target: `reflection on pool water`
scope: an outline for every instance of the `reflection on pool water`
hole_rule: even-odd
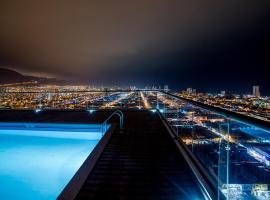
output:
[[[21,130],[17,129],[11,130],[11,128],[5,129],[0,128],[0,199],[3,200],[40,200],[44,199],[48,200],[57,198],[57,197],[67,184],[94,148],[103,135],[99,132],[88,132],[87,129],[76,132],[75,128],[72,131],[66,130],[62,127],[60,131],[58,129],[46,131],[31,129],[33,130]]]

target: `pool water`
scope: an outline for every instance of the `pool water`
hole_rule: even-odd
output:
[[[5,130],[0,128],[0,200],[44,200],[56,199],[57,197],[68,183],[102,137],[101,132],[87,132],[87,130],[77,132],[74,129],[71,131],[61,129],[61,131],[55,130],[44,131],[40,130]]]

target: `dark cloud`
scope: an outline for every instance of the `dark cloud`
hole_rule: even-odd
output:
[[[119,0],[111,1],[93,0],[77,1],[65,0],[61,1],[15,0],[1,1],[0,12],[0,61],[2,65],[12,66],[24,71],[52,74],[56,76],[77,77],[94,81],[101,81],[115,83],[127,83],[168,82],[180,87],[193,84],[195,88],[203,83],[207,86],[212,84],[229,85],[228,81],[216,78],[221,74],[228,75],[228,71],[234,71],[232,77],[235,82],[243,84],[257,82],[260,73],[265,70],[269,63],[264,52],[268,50],[269,28],[268,20],[269,6],[269,1],[241,0],[237,1],[223,0],[218,1],[210,0],[185,0],[151,0],[123,1]],[[258,77],[247,81],[245,77],[251,75]],[[266,82],[262,75],[262,83]],[[207,75],[208,82],[204,81]],[[249,73],[250,69],[255,73]],[[237,79],[240,74],[242,78]]]

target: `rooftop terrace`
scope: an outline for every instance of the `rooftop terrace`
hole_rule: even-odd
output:
[[[76,192],[75,199],[81,200],[84,199],[193,199],[205,199],[205,192],[199,182],[190,166],[178,148],[159,115],[156,112],[146,111],[124,110],[124,129],[120,130],[119,126],[115,126],[108,141],[104,147],[93,168],[87,176],[83,184],[78,193]],[[0,111],[0,121],[5,122],[32,122],[55,123],[102,123],[113,111],[98,111],[91,113],[84,111],[43,111],[39,113],[32,111],[21,111],[12,110],[8,111]],[[70,196],[62,193],[57,199],[73,199],[74,194]],[[117,118],[113,118],[111,122],[116,122]],[[72,189],[70,185],[68,190]]]

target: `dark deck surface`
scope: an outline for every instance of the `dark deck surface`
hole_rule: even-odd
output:
[[[76,198],[77,200],[96,199],[106,199],[110,200],[119,199],[166,199],[170,200],[179,199],[192,200],[203,199],[202,194],[192,173],[188,165],[174,143],[166,129],[163,125],[157,114],[146,111],[138,112],[135,111],[131,112],[125,112],[125,132],[121,133],[116,129],[91,173],[89,175],[87,179]]]

